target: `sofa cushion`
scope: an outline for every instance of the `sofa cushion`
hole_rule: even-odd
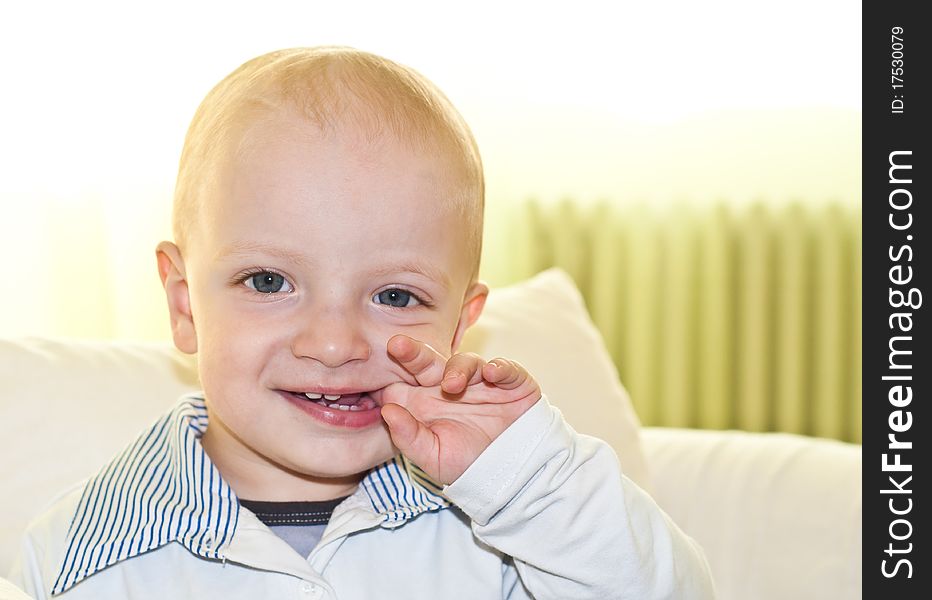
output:
[[[861,501],[861,446],[831,440],[787,434],[695,430],[647,427],[642,430],[643,445],[651,473],[657,502],[685,532],[697,540],[706,552],[720,599],[792,600],[861,599],[862,506]]]

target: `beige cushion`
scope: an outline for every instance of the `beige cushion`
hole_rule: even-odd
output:
[[[714,576],[718,599],[792,600],[852,600],[861,598],[862,447],[831,440],[786,434],[707,431],[680,429],[644,428],[643,444],[653,478],[656,500],[677,524],[703,546]]]
[[[198,388],[192,358],[178,353],[169,344],[75,341],[32,338],[0,341],[0,483],[0,575],[7,572],[25,524],[62,489],[88,476],[170,406],[182,393]],[[607,439],[615,448],[626,473],[646,488],[647,472],[639,443],[637,419],[602,343],[585,310],[579,293],[566,273],[552,269],[516,286],[492,291],[485,312],[464,342],[464,348],[491,358],[502,355],[519,361],[537,377],[546,393],[578,431]]]

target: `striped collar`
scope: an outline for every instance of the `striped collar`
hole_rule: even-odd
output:
[[[176,541],[194,554],[207,559],[225,560],[224,552],[236,533],[240,506],[235,494],[212,463],[199,442],[207,427],[208,417],[203,395],[189,395],[137,439],[85,484],[68,533],[65,555],[51,594],[62,593],[80,581],[111,565]],[[396,527],[421,513],[450,507],[450,502],[442,496],[441,487],[403,456],[397,456],[371,470],[351,497],[380,517],[381,527]]]

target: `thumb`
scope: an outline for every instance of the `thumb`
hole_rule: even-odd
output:
[[[413,417],[409,411],[398,404],[389,403],[382,406],[381,415],[388,426],[392,441],[399,451],[420,466],[430,461],[436,442],[433,432]]]

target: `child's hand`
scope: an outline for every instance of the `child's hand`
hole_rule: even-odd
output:
[[[428,345],[404,335],[395,335],[387,342],[388,353],[412,375],[416,383],[395,383],[384,388],[381,413],[389,428],[390,435],[395,446],[437,482],[445,485],[453,482],[466,470],[495,438],[540,399],[541,393],[538,383],[516,362],[501,358],[487,362],[475,354],[455,354],[448,360]]]

